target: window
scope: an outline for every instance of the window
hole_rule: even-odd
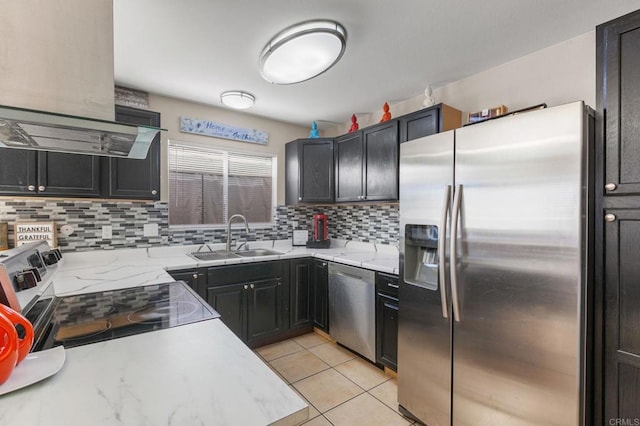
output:
[[[276,193],[276,157],[271,154],[241,153],[177,143],[169,141],[169,225],[224,225],[232,214],[243,214],[250,223],[271,223],[273,219],[273,209]]]

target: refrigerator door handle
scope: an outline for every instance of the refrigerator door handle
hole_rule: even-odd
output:
[[[442,316],[448,319],[448,306],[446,290],[446,235],[447,219],[449,210],[451,191],[451,185],[446,185],[445,190],[440,226],[440,229],[438,243],[439,265],[438,264],[441,298]]]
[[[452,210],[450,250],[450,266],[451,288],[453,307],[453,315],[456,322],[460,322],[460,313],[457,286],[457,241],[458,223],[460,207],[462,195],[462,185],[455,185],[454,198]]]

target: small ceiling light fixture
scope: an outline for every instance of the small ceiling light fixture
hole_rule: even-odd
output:
[[[242,91],[226,91],[221,94],[220,97],[222,103],[227,106],[236,109],[245,109],[249,108],[253,106],[255,102],[255,98],[252,94]]]
[[[271,39],[264,48],[259,59],[261,76],[266,80],[275,84],[291,84],[306,81],[323,73],[333,66],[342,56],[346,47],[346,32],[343,26],[332,20],[310,20],[286,28]]]

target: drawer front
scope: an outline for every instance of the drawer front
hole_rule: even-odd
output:
[[[376,291],[379,292],[396,297],[398,297],[398,276],[396,275],[387,274],[378,272],[376,275]]]

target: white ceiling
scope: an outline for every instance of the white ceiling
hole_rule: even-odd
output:
[[[593,30],[596,25],[640,8],[640,0],[439,0],[180,0],[114,0],[115,79],[118,85],[221,107],[219,96],[225,90],[245,90],[256,96],[256,104],[247,113],[307,126],[315,119],[322,128],[331,123],[346,123],[352,114],[378,111],[386,100],[392,103],[422,94],[428,83],[435,88]],[[272,85],[261,78],[258,69],[258,56],[267,41],[279,31],[295,23],[315,18],[328,18],[342,23],[347,31],[347,48],[341,60],[329,71],[307,82],[285,86]]]

